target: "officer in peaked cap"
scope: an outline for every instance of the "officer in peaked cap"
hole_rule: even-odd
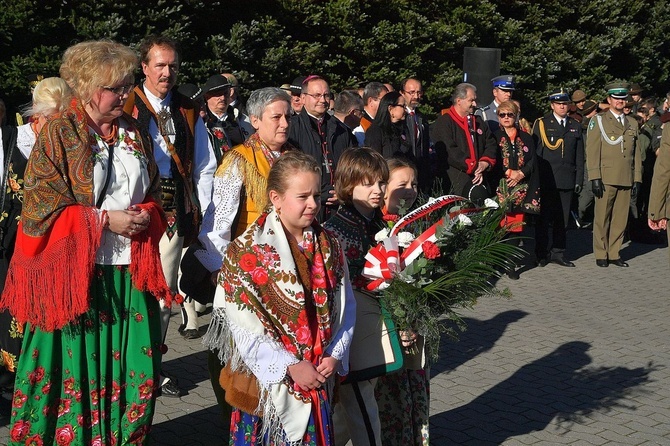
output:
[[[620,258],[620,251],[628,218],[631,195],[636,195],[640,188],[642,177],[641,156],[637,153],[636,142],[638,135],[638,125],[633,117],[625,116],[623,111],[629,94],[627,82],[617,81],[609,84],[605,87],[609,109],[593,117],[589,123],[586,140],[587,170],[595,200],[593,235],[593,247],[597,266],[606,267],[611,264],[621,267],[628,267],[627,263]]]
[[[573,195],[581,192],[584,176],[584,145],[581,124],[567,114],[572,102],[568,93],[564,88],[553,90],[548,96],[551,111],[536,120],[533,126],[533,136],[536,145],[538,166],[540,174],[541,212],[535,235],[536,241],[535,252],[538,266],[544,266],[549,262],[568,267],[576,266],[564,257],[567,242],[566,235]],[[552,225],[552,244],[549,250],[549,229]]]
[[[475,114],[482,117],[482,118],[489,126],[492,133],[496,132],[499,128],[499,122],[497,112],[498,105],[506,101],[511,99],[513,91],[515,90],[516,80],[515,76],[511,75],[501,75],[491,79],[493,90],[493,101],[485,107],[476,111]]]

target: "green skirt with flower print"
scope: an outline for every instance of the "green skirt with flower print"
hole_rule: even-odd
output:
[[[26,326],[22,352],[18,363],[13,402],[9,445],[107,445],[146,444],[153,416],[161,358],[159,347],[161,341],[160,320],[158,301],[148,293],[140,292],[132,286],[130,275],[126,267],[97,265],[91,291],[91,309],[61,330],[46,332]]]

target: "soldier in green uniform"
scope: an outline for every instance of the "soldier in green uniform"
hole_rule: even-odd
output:
[[[667,230],[667,222],[670,217],[670,207],[668,204],[668,198],[670,195],[670,126],[664,126],[662,133],[662,137],[654,170],[649,201],[648,218],[648,224],[651,229],[656,231]],[[670,231],[667,231],[668,237],[670,241]]]
[[[636,144],[638,136],[638,125],[634,118],[625,116],[623,110],[628,94],[628,83],[618,81],[610,83],[606,87],[609,110],[601,113],[592,118],[588,127],[586,146],[587,172],[595,198],[595,208],[593,236],[593,246],[597,266],[606,267],[610,264],[627,268],[627,263],[620,258],[620,252],[628,217],[631,193],[637,194],[641,184],[642,174],[641,156],[636,152]]]

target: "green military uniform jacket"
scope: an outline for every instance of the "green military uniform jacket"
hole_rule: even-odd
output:
[[[658,156],[655,163],[650,195],[648,213],[649,219],[654,220],[658,220],[670,217],[670,210],[667,206],[670,196],[670,126],[666,125],[663,129]]]
[[[636,145],[638,137],[638,125],[634,118],[625,116],[623,126],[609,110],[595,116],[590,120],[586,140],[586,163],[589,180],[601,179],[604,184],[616,186],[631,187],[633,182],[642,182],[642,159],[640,154],[636,152]]]

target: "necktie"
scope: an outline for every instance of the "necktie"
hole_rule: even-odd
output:
[[[622,116],[621,114],[618,118],[619,121],[622,126],[624,126],[623,114]]]
[[[561,119],[561,122],[560,123],[563,128],[565,128],[566,121],[564,120],[566,119]]]
[[[412,111],[408,114],[410,114],[413,125],[414,133],[414,137],[415,141],[418,139],[419,133],[418,125],[416,120],[415,111]]]

